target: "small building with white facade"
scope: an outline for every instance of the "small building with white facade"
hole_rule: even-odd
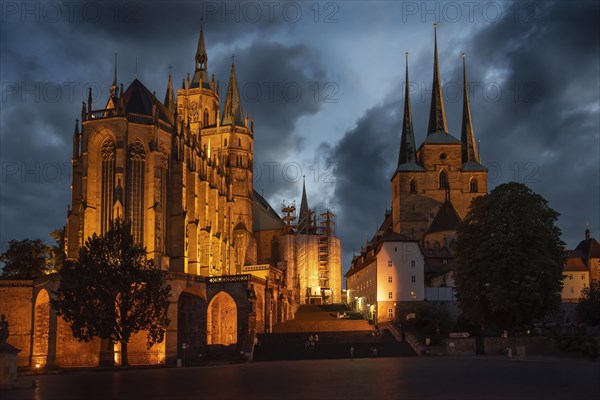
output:
[[[380,229],[377,234],[358,255],[353,258],[350,270],[346,274],[346,281],[348,304],[355,310],[360,312],[368,318],[376,323],[395,320],[396,307],[399,302],[424,301],[424,257],[418,240],[394,232],[390,229]],[[386,225],[385,221],[382,228]]]

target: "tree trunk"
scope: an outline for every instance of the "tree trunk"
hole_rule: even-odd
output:
[[[128,357],[127,345],[128,345],[127,341],[123,340],[125,341],[121,341],[121,366],[129,366]]]

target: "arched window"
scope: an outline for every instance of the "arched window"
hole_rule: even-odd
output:
[[[448,179],[446,171],[441,171],[439,175],[439,188],[442,189],[448,189]]]
[[[135,142],[129,145],[126,186],[127,188],[127,212],[128,218],[131,224],[132,234],[135,242],[143,245],[144,211],[144,187],[145,165],[145,152],[143,146],[140,142]]]
[[[101,150],[101,230],[101,234],[104,234],[108,231],[113,214],[114,199],[115,181],[116,154],[114,141],[108,139],[103,143]]]
[[[159,250],[166,252],[166,219],[167,207],[168,173],[168,165],[169,163],[168,154],[164,146],[161,150],[160,181],[160,198],[159,202],[160,220],[160,231],[156,234]]]
[[[411,179],[409,184],[410,188],[410,192],[412,193],[416,193],[417,191],[416,181],[413,179]]]
[[[208,126],[209,122],[209,114],[207,109],[204,110],[203,119],[203,124],[204,126]]]
[[[470,183],[470,192],[474,193],[478,192],[478,183],[476,178],[471,178]]]

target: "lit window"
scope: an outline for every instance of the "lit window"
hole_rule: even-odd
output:
[[[393,266],[392,261],[393,260],[388,260],[388,267],[392,267]]]
[[[115,180],[116,158],[115,143],[110,139],[105,141],[101,149],[102,168],[101,175],[101,233],[103,234],[107,232],[112,219],[114,203],[113,197],[115,192]]]
[[[129,148],[129,155],[128,160],[126,181],[127,193],[128,217],[131,224],[132,234],[135,242],[143,245],[144,229],[144,188],[145,166],[145,152],[142,144],[136,141],[131,144]]]
[[[412,299],[416,299],[416,293],[415,291],[411,291],[410,294]]]
[[[473,178],[471,178],[470,183],[470,192],[474,193],[478,192],[478,186],[477,179]]]
[[[392,276],[388,276],[388,283],[392,283],[393,279]]]
[[[447,175],[445,171],[441,171],[439,175],[439,188],[442,189],[448,189],[448,179]]]
[[[388,308],[388,318],[393,318],[393,308]]]
[[[388,292],[388,299],[393,299],[393,292]]]
[[[414,275],[411,276],[411,281],[412,283],[416,283],[416,276]]]
[[[411,267],[415,267],[416,265],[416,264],[415,260],[411,260]]]

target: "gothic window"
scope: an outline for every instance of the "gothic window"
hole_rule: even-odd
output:
[[[448,179],[446,171],[441,171],[439,175],[439,188],[442,189],[448,189]]]
[[[417,192],[416,181],[413,179],[411,179],[410,182],[410,191],[411,193],[415,193]]]
[[[160,205],[159,205],[161,213],[160,222],[160,226],[162,230],[161,235],[159,239],[159,247],[164,253],[166,250],[166,225],[167,203],[167,196],[168,174],[168,163],[169,165],[168,155],[166,149],[161,148],[161,152],[162,154],[161,158],[160,173]]]
[[[129,146],[129,150],[127,168],[127,211],[128,218],[131,224],[132,234],[135,242],[143,244],[144,210],[144,186],[145,164],[145,152],[143,146],[140,142],[134,142]]]
[[[242,146],[241,139],[238,139],[238,144],[240,148]]]
[[[203,122],[204,126],[208,126],[209,122],[209,114],[207,109],[204,110],[203,118]]]
[[[471,178],[470,183],[470,192],[474,193],[478,192],[478,183],[476,178]]]
[[[109,139],[103,143],[101,150],[101,230],[101,234],[105,234],[108,230],[112,219],[115,184],[115,172],[116,160],[115,143]]]
[[[227,144],[227,139],[224,139],[224,145],[226,148]]]

